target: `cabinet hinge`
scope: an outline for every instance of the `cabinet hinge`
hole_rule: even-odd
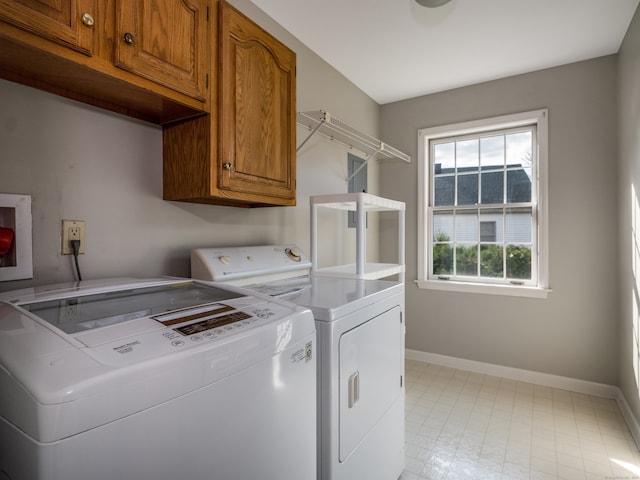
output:
[[[403,321],[403,312],[400,312],[400,322],[402,325]]]
[[[210,13],[210,8],[207,4],[206,11],[206,21],[209,21]]]
[[[402,389],[403,385],[403,377],[401,374],[400,379],[400,386]]]
[[[209,74],[206,74],[205,77],[205,88],[209,89]]]

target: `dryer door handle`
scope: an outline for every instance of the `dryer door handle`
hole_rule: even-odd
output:
[[[348,408],[353,408],[359,400],[359,389],[360,391],[359,382],[359,371],[355,371],[349,378],[348,383],[348,390],[349,394],[348,399]]]

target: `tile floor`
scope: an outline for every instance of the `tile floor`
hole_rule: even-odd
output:
[[[434,480],[485,479],[526,480],[550,479],[609,480],[640,479],[640,455],[615,400],[586,395],[517,381],[407,360],[406,365],[406,465],[400,480]]]

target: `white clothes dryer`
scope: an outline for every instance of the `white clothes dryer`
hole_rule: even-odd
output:
[[[314,479],[316,475],[316,333],[310,310],[232,286],[217,286],[188,279],[118,280],[105,282],[85,282],[16,291],[0,295],[0,480],[188,480]]]
[[[295,245],[272,246],[211,248],[194,249],[191,255],[191,277],[239,285],[252,291],[274,295],[310,309],[315,317],[318,341],[318,480],[395,480],[401,475],[404,465],[404,284],[392,281],[333,278],[309,275],[311,264],[306,256]]]

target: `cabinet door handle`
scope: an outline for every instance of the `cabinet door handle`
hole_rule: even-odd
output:
[[[232,168],[232,164],[229,162],[227,162],[223,164],[223,168],[226,170],[231,170]]]
[[[95,22],[93,17],[91,14],[87,13],[83,13],[81,19],[82,22],[85,26],[89,27],[93,26]]]
[[[132,45],[136,42],[135,41],[134,35],[128,32],[124,34],[123,37],[124,42],[128,45]]]

